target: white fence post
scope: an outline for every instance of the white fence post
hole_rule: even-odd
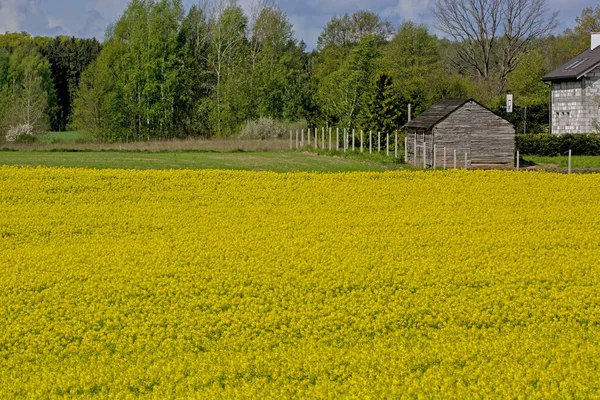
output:
[[[454,168],[456,171],[457,167],[457,152],[455,148],[454,150]]]
[[[339,127],[337,127],[336,130],[336,150],[339,151]]]
[[[446,147],[444,147],[444,153],[442,154],[444,154],[443,158],[444,156],[443,163],[443,169],[446,170],[447,168],[447,156]]]
[[[520,153],[521,152],[517,151],[516,160],[516,167],[517,171],[520,171]]]
[[[404,159],[405,163],[408,163],[408,137],[409,136],[405,137],[404,150],[405,148]]]
[[[568,174],[571,174],[572,172],[572,150],[569,150],[568,163]]]
[[[360,152],[363,153],[364,143],[363,144],[364,136],[364,132],[365,131],[361,130],[360,147]]]
[[[465,152],[465,170],[467,170],[468,169],[467,152]]]
[[[318,128],[315,127],[315,132],[314,130],[315,138],[315,149],[318,149],[319,148],[318,143]]]
[[[386,136],[386,157],[389,157],[389,133],[387,133]]]
[[[425,169],[427,168],[426,159],[426,143],[424,139],[423,142],[423,168]]]
[[[398,157],[398,133],[396,130],[395,135],[395,158],[397,161]]]
[[[329,151],[333,150],[332,149],[332,129],[333,128],[329,127]]]
[[[344,153],[346,152],[347,148],[347,130],[345,127],[344,132]]]
[[[296,149],[298,149],[299,145],[299,132],[297,128],[296,133]]]
[[[417,141],[417,135],[415,131],[414,145],[414,149],[413,153],[414,157],[413,164],[416,166],[418,166],[418,158]]]
[[[369,153],[372,154],[372,131],[370,131],[369,134]]]
[[[382,152],[381,151],[381,132],[378,132],[378,153]]]
[[[325,149],[325,127],[322,127],[322,145],[321,147],[324,151]]]
[[[356,151],[355,150],[355,129],[353,129],[352,132],[352,152]]]

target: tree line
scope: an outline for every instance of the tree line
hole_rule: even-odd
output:
[[[528,132],[543,132],[548,130],[548,87],[539,78],[589,46],[589,32],[597,31],[600,24],[600,7],[584,9],[573,27],[555,36],[556,16],[546,9],[545,0],[435,0],[432,10],[446,38],[437,38],[426,26],[407,21],[397,26],[367,10],[333,17],[323,28],[315,49],[308,51],[304,42],[297,39],[287,15],[272,1],[258,1],[248,13],[234,1],[217,0],[185,10],[181,0],[132,0],[120,18],[108,28],[102,45],[93,39],[31,37],[26,33],[0,35],[0,127],[4,132],[78,129],[104,141],[126,141],[191,137],[221,137],[239,134],[249,122],[264,119],[286,123],[388,131],[396,130],[408,121],[408,103],[416,115],[443,97],[471,97],[502,115],[505,93],[513,92],[516,105],[528,106]],[[506,116],[519,125],[523,123],[519,113]]]

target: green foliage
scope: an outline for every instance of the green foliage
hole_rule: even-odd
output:
[[[342,67],[328,76],[322,81],[317,94],[324,119],[331,122],[338,122],[343,126],[349,128],[353,127],[364,103],[369,84],[376,71],[377,61],[380,55],[378,40],[374,35],[367,35],[362,40],[360,44],[353,49],[348,58]]]
[[[400,95],[394,90],[392,77],[385,73],[379,73],[373,81],[365,103],[361,120],[361,127],[366,130],[379,131],[390,134],[401,128],[402,115],[403,113]]]
[[[569,150],[572,150],[572,155],[581,156],[600,156],[600,134],[572,134],[558,135],[536,134],[530,134],[526,135],[517,135],[516,142],[517,148],[523,155],[551,156],[568,155]]]

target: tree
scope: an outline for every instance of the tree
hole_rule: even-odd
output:
[[[360,44],[353,49],[348,59],[341,68],[324,79],[318,90],[318,97],[321,104],[321,108],[325,113],[324,118],[329,122],[333,123],[339,121],[344,127],[351,128],[356,123],[356,119],[360,112],[371,78],[374,74],[380,53],[378,46],[378,39],[372,35],[365,36]]]
[[[444,73],[441,66],[438,41],[434,35],[430,35],[426,27],[409,22],[404,22],[392,39],[383,49],[383,58],[382,67],[392,79],[395,89],[401,96],[406,107],[409,102],[416,111],[427,108],[433,102],[437,101],[437,86]]]
[[[370,90],[367,97],[361,118],[362,122],[361,126],[369,130],[382,132],[391,134],[400,128],[403,120],[402,115],[402,103],[401,98],[394,88],[392,76],[384,72],[378,73],[372,82]],[[380,145],[385,145],[383,136]]]
[[[46,40],[35,39],[40,52],[49,60],[51,71],[51,76],[56,94],[57,108],[57,112],[50,118],[51,129],[55,131],[65,131],[72,118],[72,105],[75,93],[79,85],[82,72],[97,58],[101,50],[101,45],[94,39],[78,39],[71,37],[55,37],[57,38]]]
[[[283,95],[286,87],[301,68],[295,40],[293,36],[292,26],[283,12],[275,6],[269,6],[263,8],[259,13],[252,27],[252,80],[250,90],[252,94],[251,98],[256,100],[256,109],[259,116],[266,116],[280,120],[283,116]]]
[[[8,88],[5,92],[8,98],[2,123],[4,130],[9,129],[19,133],[32,133],[46,130],[48,126],[48,117],[52,112],[52,107],[54,103],[54,95],[52,83],[50,76],[50,67],[48,61],[41,56],[34,48],[18,47],[9,58],[6,83]]]
[[[330,46],[342,49],[347,55],[352,47],[360,43],[362,39],[369,35],[374,36],[378,42],[382,43],[386,42],[393,33],[393,28],[390,22],[382,19],[376,14],[365,10],[355,12],[352,16],[345,14],[341,17],[335,16],[327,23],[317,41],[317,49],[322,50],[326,47]]]
[[[210,10],[209,32],[210,38],[207,64],[214,79],[213,96],[208,106],[209,110],[209,120],[215,134],[220,136],[234,133],[245,120],[249,111],[247,91],[247,81],[242,73],[246,66],[245,62],[248,50],[248,44],[246,35],[248,20],[240,6],[227,0],[218,0]]]
[[[466,67],[474,75],[486,81],[495,79],[498,94],[505,89],[507,76],[517,67],[523,54],[528,50],[535,39],[547,37],[557,25],[557,13],[548,14],[545,0],[435,0],[433,10],[439,24],[439,29],[456,42],[456,52],[451,62],[460,67]]]

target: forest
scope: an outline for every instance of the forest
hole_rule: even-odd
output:
[[[408,104],[416,115],[443,97],[471,97],[514,122],[523,132],[523,108],[527,107],[527,132],[538,133],[548,132],[548,87],[540,77],[589,47],[590,32],[600,31],[600,8],[585,8],[567,31],[556,33],[557,14],[549,12],[543,0],[483,0],[477,3],[464,0],[436,0],[432,8],[444,37],[438,37],[426,26],[406,20],[398,26],[367,10],[332,17],[322,30],[314,49],[308,49],[302,38],[297,38],[287,15],[272,1],[257,2],[248,12],[234,1],[218,0],[186,9],[180,0],[132,0],[118,20],[108,27],[103,41],[67,37],[33,37],[24,32],[0,34],[0,128],[7,141],[23,135],[51,131],[75,130],[87,133],[96,140],[109,142],[196,137],[226,137],[234,135],[259,137],[283,135],[289,128],[309,126],[332,126],[392,132],[408,121]],[[518,112],[504,115],[505,95],[512,92]]]

